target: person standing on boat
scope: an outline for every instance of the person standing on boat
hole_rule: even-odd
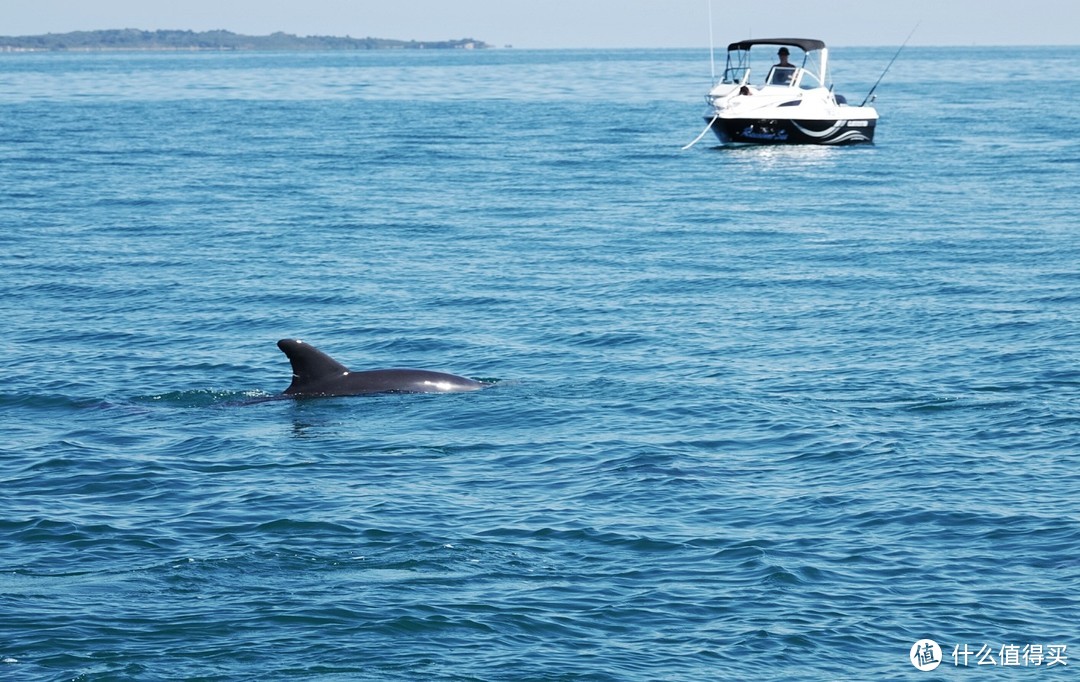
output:
[[[776,66],[787,67],[791,67],[795,66],[788,61],[788,57],[790,53],[787,47],[780,47],[777,54],[778,54],[779,62]]]

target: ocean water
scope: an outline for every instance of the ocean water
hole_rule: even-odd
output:
[[[0,678],[7,680],[500,680],[931,679],[940,677],[1062,679],[1080,664],[1080,121],[1080,48],[906,48],[876,92],[881,120],[873,147],[720,149],[712,138],[681,151],[703,128],[708,51],[515,51],[340,54],[0,54],[0,531]],[[291,372],[275,341],[302,337],[355,369],[401,366],[442,370],[496,382],[479,393],[259,401],[286,388]],[[859,102],[895,52],[887,47],[833,49],[836,89]],[[941,667],[921,673],[908,658],[920,639],[940,644]]]

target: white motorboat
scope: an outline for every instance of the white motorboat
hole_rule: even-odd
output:
[[[742,40],[728,45],[726,65],[721,79],[705,96],[709,106],[704,118],[723,144],[813,144],[838,145],[872,143],[879,114],[871,105],[852,106],[827,83],[828,50],[824,42],[814,39],[784,38]],[[760,59],[761,46],[780,47],[776,54],[779,62],[768,67],[764,80],[756,83],[752,79],[751,52],[756,46],[755,60]]]

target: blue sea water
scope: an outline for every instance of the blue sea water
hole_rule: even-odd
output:
[[[873,147],[720,149],[711,138],[681,152],[702,128],[709,67],[706,51],[501,51],[340,54],[0,54],[0,371],[0,678],[15,680],[509,680],[930,679],[956,676],[1061,679],[1080,665],[1080,121],[1080,48],[906,48],[877,91],[881,121]],[[499,382],[478,393],[262,401],[289,385],[290,365],[274,344],[280,337],[304,338],[355,369],[413,365]],[[838,91],[859,102],[896,48],[835,48],[831,57]],[[912,644],[927,637],[941,644],[942,666],[927,674],[908,661]],[[953,653],[986,650],[997,665]]]

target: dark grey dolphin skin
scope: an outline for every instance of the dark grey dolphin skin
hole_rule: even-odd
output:
[[[293,371],[292,382],[283,394],[287,396],[305,397],[324,396],[346,396],[385,393],[439,393],[473,391],[484,388],[485,384],[471,379],[446,373],[414,369],[381,369],[354,372],[313,346],[298,339],[283,339],[277,342],[279,349],[289,358]]]

